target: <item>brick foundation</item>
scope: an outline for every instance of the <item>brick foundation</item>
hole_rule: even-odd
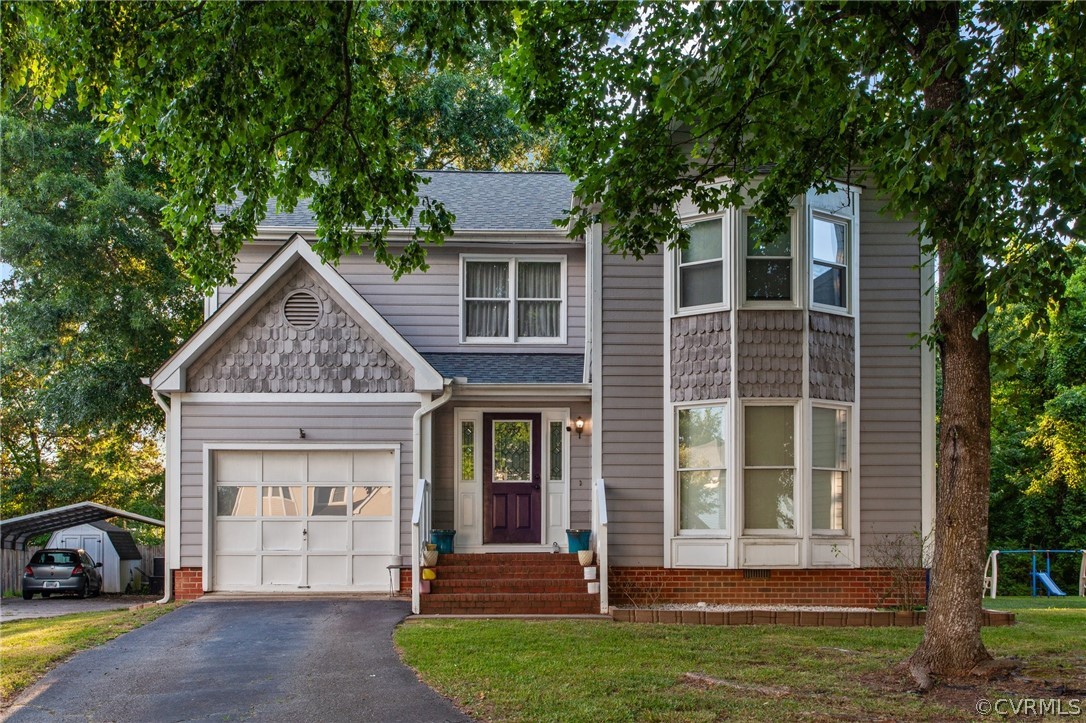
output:
[[[406,597],[410,598],[412,594],[412,569],[399,570],[399,582],[400,580],[399,590],[396,594],[400,597]]]
[[[639,567],[611,567],[609,571],[609,603],[616,606],[641,606],[669,603],[730,603],[760,605],[772,604],[875,607],[925,603],[925,575],[922,569],[900,570],[879,568],[819,569],[774,569],[766,571],[750,571],[727,569],[674,569]],[[745,573],[767,573],[768,577],[747,579]]]
[[[173,570],[173,597],[178,600],[191,600],[203,596],[202,581],[202,568],[194,567],[189,567]]]

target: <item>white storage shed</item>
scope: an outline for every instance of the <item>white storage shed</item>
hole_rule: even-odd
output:
[[[136,569],[141,567],[141,555],[131,532],[104,521],[94,521],[55,531],[49,540],[48,547],[59,548],[75,548],[85,550],[95,562],[102,562],[103,593],[123,593],[131,583],[132,588],[138,588],[137,579],[139,575]]]

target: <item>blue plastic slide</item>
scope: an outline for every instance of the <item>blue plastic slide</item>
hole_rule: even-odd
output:
[[[1046,572],[1034,572],[1033,574],[1038,582],[1040,582],[1050,596],[1066,596],[1066,593],[1060,589]]]

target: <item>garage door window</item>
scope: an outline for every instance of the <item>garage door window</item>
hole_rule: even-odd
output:
[[[216,507],[218,516],[225,517],[235,516],[252,517],[257,515],[257,487],[229,486],[220,485],[217,489]]]
[[[263,488],[262,507],[262,513],[264,517],[297,516],[303,514],[301,508],[303,499],[300,486],[268,486]]]
[[[317,516],[345,517],[347,513],[347,506],[346,487],[342,486],[309,487],[309,515]]]
[[[357,517],[386,517],[391,518],[392,510],[392,491],[390,486],[364,486],[353,488],[353,515]]]

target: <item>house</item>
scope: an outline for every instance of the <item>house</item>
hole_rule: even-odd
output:
[[[393,281],[385,267],[360,254],[326,266],[310,248],[316,224],[304,204],[288,215],[271,212],[236,260],[237,287],[220,288],[207,302],[207,321],[149,380],[167,420],[167,557],[175,595],[188,598],[210,591],[371,591],[410,587],[416,612],[587,612],[626,602],[707,601],[875,604],[888,574],[875,554],[882,540],[928,532],[932,517],[934,478],[934,362],[917,337],[932,316],[919,250],[909,224],[882,215],[878,194],[854,186],[796,200],[788,232],[767,241],[742,209],[704,215],[682,208],[692,232],[689,248],[636,260],[606,251],[602,226],[575,240],[553,224],[572,203],[573,185],[559,173],[430,172],[425,190],[456,214],[455,235],[427,255],[430,269]],[[443,557],[433,593],[420,595],[418,551],[432,529],[455,529],[455,554]],[[591,528],[603,590],[588,595],[573,556],[548,554],[567,550],[567,528]]]

